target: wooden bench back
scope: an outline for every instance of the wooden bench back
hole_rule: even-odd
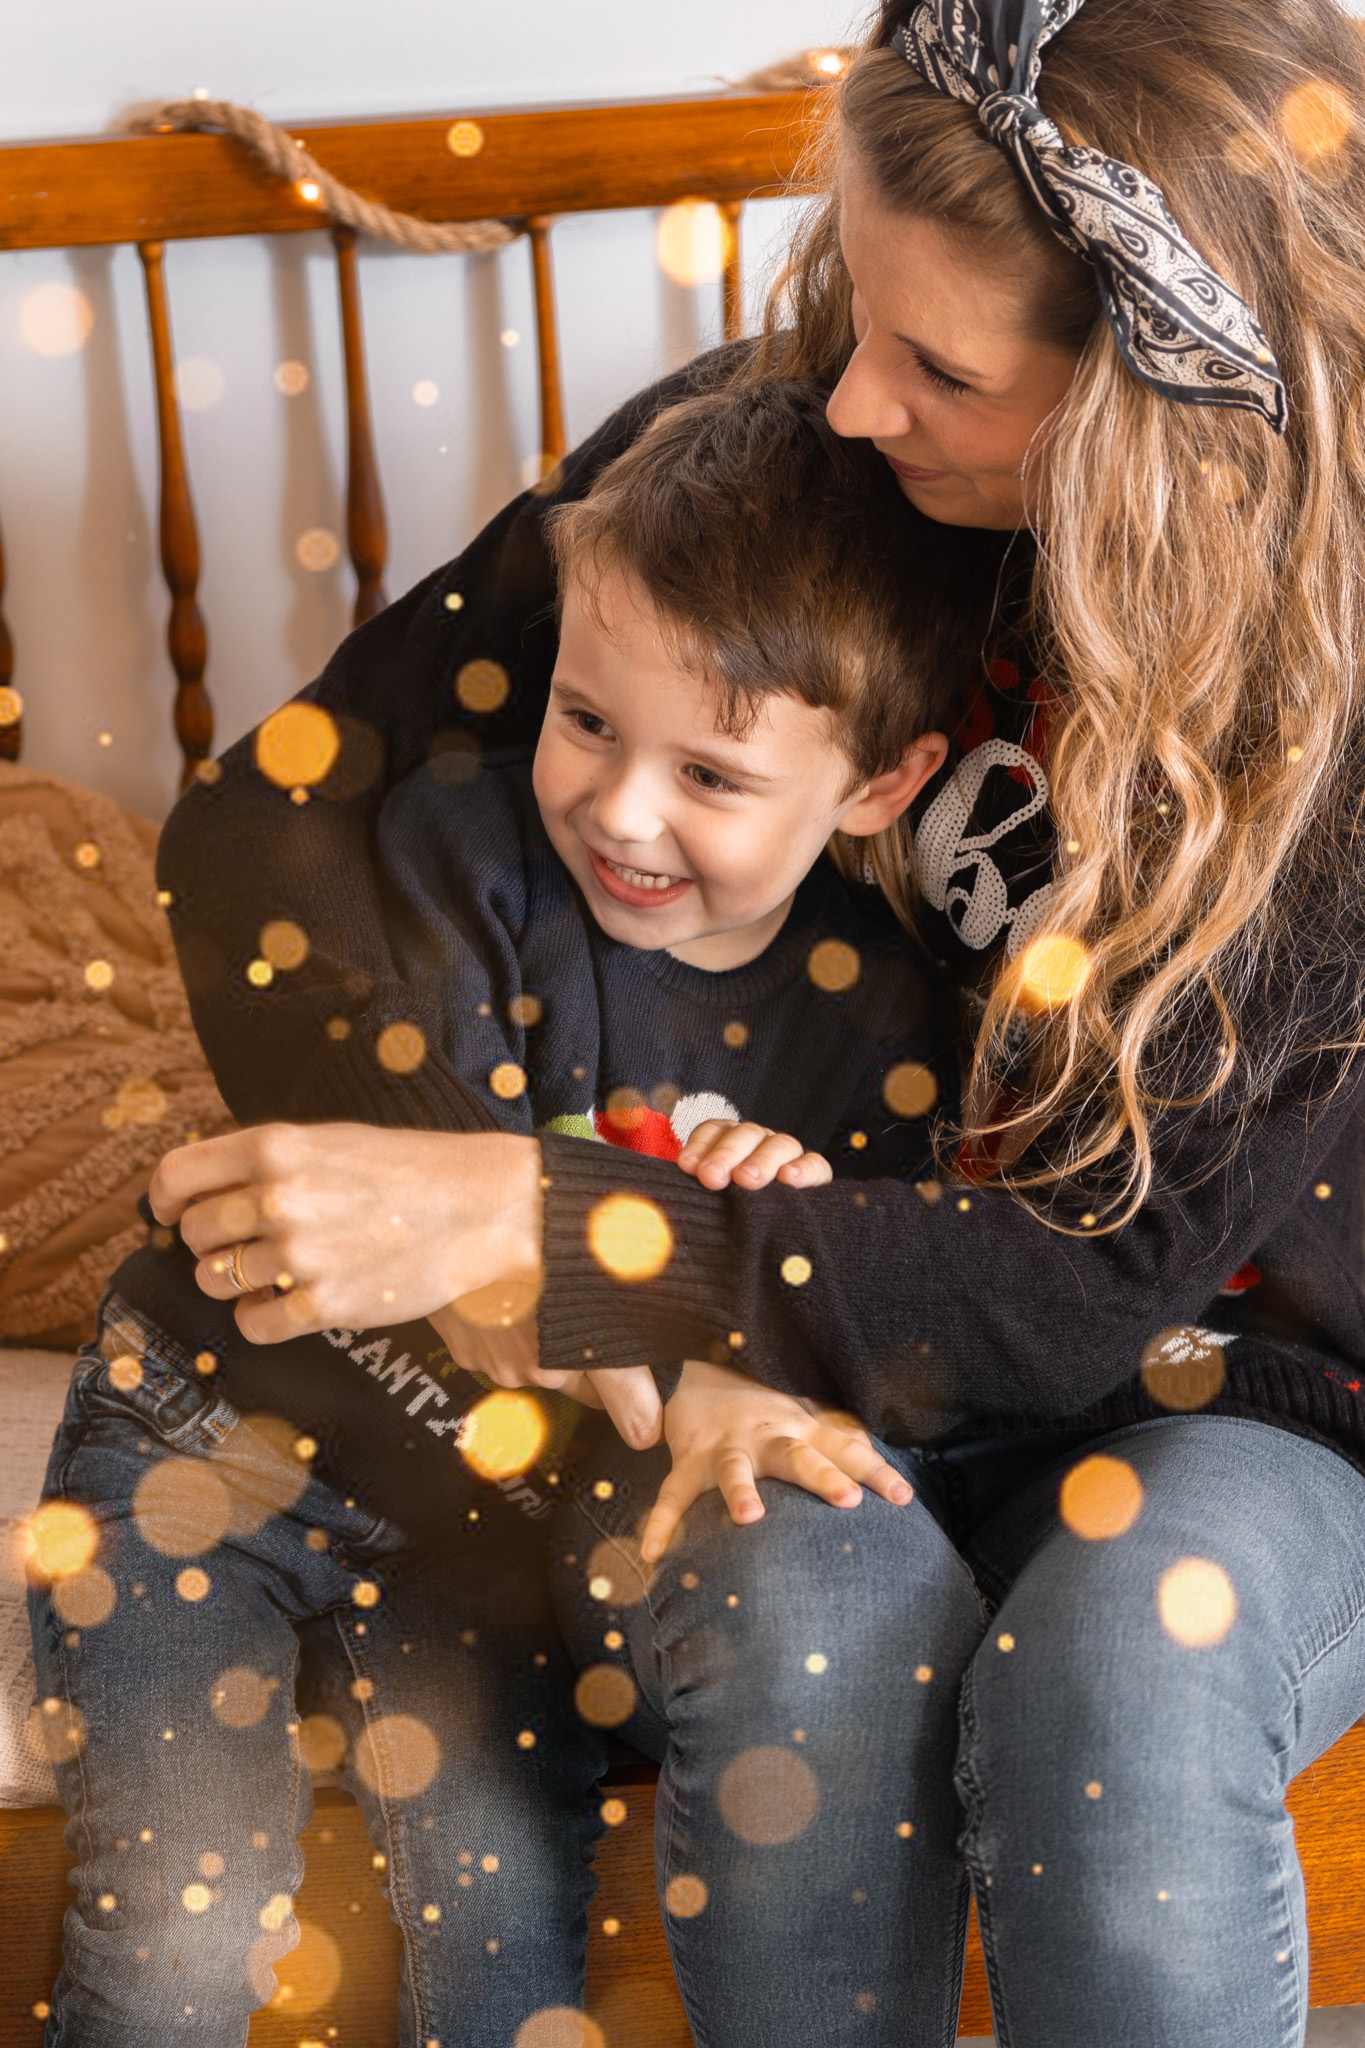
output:
[[[535,301],[542,463],[548,469],[565,451],[566,443],[550,233],[555,215],[709,200],[720,210],[723,238],[722,299],[725,337],[741,333],[740,221],[745,200],[786,191],[808,137],[818,94],[732,91],[705,97],[311,125],[290,130],[334,177],[397,210],[434,221],[507,220],[529,237]],[[207,632],[197,601],[201,554],[177,397],[167,278],[167,245],[179,239],[316,231],[317,187],[277,179],[237,140],[219,134],[159,133],[0,147],[0,250],[134,243],[144,271],[156,397],[160,466],[159,555],[171,602],[167,638],[176,684],[173,718],[187,782],[212,749],[213,711],[205,683]],[[357,625],[384,607],[387,540],[384,500],[370,417],[356,233],[333,225],[347,400],[347,548],[356,579],[353,620]],[[23,731],[11,639],[0,610],[0,756],[18,759]],[[0,541],[0,601],[4,590],[3,545]]]

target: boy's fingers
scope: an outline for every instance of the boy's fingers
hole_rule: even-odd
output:
[[[662,1403],[653,1375],[646,1366],[589,1372],[586,1376],[624,1441],[633,1448],[643,1450],[658,1442],[664,1425]]]
[[[818,1153],[804,1152],[797,1159],[780,1167],[776,1176],[783,1184],[808,1187],[826,1184],[833,1179],[832,1168],[827,1159]]]
[[[720,1127],[716,1136],[709,1144],[705,1156],[696,1164],[696,1177],[713,1190],[726,1186],[733,1171],[757,1153],[764,1142],[774,1135],[767,1128],[753,1123],[742,1123]]]
[[[644,1525],[641,1536],[641,1558],[646,1565],[656,1563],[668,1547],[687,1510],[705,1489],[700,1461],[677,1462],[666,1479]]]
[[[767,1186],[776,1175],[779,1169],[800,1159],[802,1155],[802,1147],[797,1139],[785,1133],[771,1133],[760,1142],[746,1159],[736,1165],[734,1175],[748,1187]]]
[[[727,1120],[708,1119],[696,1126],[690,1134],[680,1153],[678,1163],[693,1166],[704,1156],[711,1145],[719,1135],[736,1127]]]
[[[855,1508],[861,1500],[861,1489],[809,1441],[795,1436],[771,1439],[763,1464],[765,1474],[794,1484],[840,1508]]]
[[[812,1441],[818,1450],[851,1479],[868,1487],[891,1504],[906,1505],[914,1498],[914,1489],[898,1470],[878,1453],[866,1439],[831,1426],[820,1430]]]
[[[765,1508],[756,1487],[753,1465],[748,1455],[738,1449],[723,1453],[717,1462],[717,1484],[733,1522],[742,1526],[763,1518]]]

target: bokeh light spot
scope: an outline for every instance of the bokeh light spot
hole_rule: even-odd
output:
[[[426,1041],[424,1033],[415,1023],[401,1021],[385,1026],[376,1039],[376,1057],[381,1067],[394,1074],[408,1074],[420,1067],[426,1056]]]
[[[114,1580],[101,1566],[92,1565],[72,1575],[58,1579],[53,1588],[52,1601],[55,1612],[69,1627],[86,1628],[101,1625],[113,1613],[117,1600],[117,1591]]]
[[[664,1212],[651,1200],[629,1192],[618,1190],[595,1204],[588,1216],[587,1229],[588,1248],[601,1267],[615,1279],[634,1283],[654,1278],[664,1270],[673,1252],[673,1234]]]
[[[1059,1493],[1059,1511],[1062,1521],[1076,1536],[1092,1541],[1111,1539],[1126,1533],[1135,1523],[1143,1503],[1143,1486],[1132,1466],[1122,1459],[1098,1453],[1079,1462],[1064,1476]]]
[[[543,1449],[548,1436],[548,1424],[544,1408],[534,1395],[523,1390],[497,1390],[480,1400],[467,1415],[460,1441],[461,1455],[478,1477],[495,1482],[522,1474],[533,1465]]]
[[[347,1738],[341,1723],[326,1713],[315,1713],[304,1716],[299,1725],[298,1738],[300,1752],[306,1768],[314,1774],[332,1770],[339,1766],[346,1752]]]
[[[102,992],[110,989],[115,977],[115,971],[112,963],[102,957],[89,961],[84,970],[84,979],[88,987],[94,992]]]
[[[225,1668],[212,1683],[209,1692],[209,1705],[216,1719],[225,1727],[239,1729],[254,1727],[264,1718],[276,1688],[260,1673],[250,1666],[239,1665]]]
[[[828,1657],[822,1652],[812,1652],[806,1656],[804,1663],[806,1671],[813,1675],[821,1675],[828,1669]]]
[[[26,1728],[27,1745],[32,1753],[55,1764],[70,1762],[80,1753],[86,1739],[86,1723],[79,1709],[67,1702],[55,1697],[48,1697],[32,1709]]]
[[[56,1580],[83,1572],[93,1559],[99,1543],[98,1525],[88,1511],[77,1503],[60,1500],[44,1502],[29,1518],[25,1530],[25,1556],[29,1570],[35,1578]]]
[[[617,1827],[623,1824],[629,1815],[626,1803],[618,1798],[612,1797],[604,1801],[600,1809],[601,1818],[607,1827]]]
[[[341,734],[331,714],[318,705],[299,701],[284,704],[264,720],[255,733],[254,750],[257,767],[267,779],[283,790],[314,786],[324,779],[336,761],[341,745]]]
[[[860,956],[855,948],[840,939],[825,939],[812,948],[807,960],[807,972],[812,983],[823,991],[832,993],[844,991],[856,985],[861,969]]]
[[[269,921],[261,930],[259,937],[259,950],[264,959],[274,968],[280,971],[294,971],[306,961],[309,951],[309,941],[302,927],[291,920],[282,919]]]
[[[883,1085],[883,1096],[888,1108],[898,1117],[909,1119],[922,1117],[932,1110],[938,1098],[938,1084],[933,1072],[927,1067],[915,1061],[896,1064],[886,1075]]]
[[[594,1545],[585,1562],[584,1570],[589,1594],[594,1599],[623,1606],[633,1605],[647,1595],[654,1581],[658,1567],[644,1565],[640,1555],[638,1537],[623,1536],[603,1539]]]
[[[23,711],[23,695],[11,685],[0,686],[0,728],[15,725],[21,719]]]
[[[1232,1628],[1238,1613],[1237,1597],[1229,1577],[1217,1563],[1198,1557],[1185,1557],[1167,1570],[1161,1577],[1157,1593],[1157,1607],[1162,1626],[1178,1642],[1189,1648],[1209,1647],[1223,1640]]]
[[[583,1670],[576,1682],[574,1696],[575,1706],[580,1718],[593,1727],[608,1729],[621,1726],[633,1714],[636,1703],[636,1688],[630,1675],[619,1666],[599,1664]]]
[[[666,1910],[676,1918],[687,1919],[698,1917],[705,1909],[710,1894],[705,1883],[698,1875],[687,1873],[676,1876],[669,1881],[665,1894]]]
[[[1043,935],[1029,942],[1021,954],[1017,970],[1019,1001],[1025,1007],[1039,1011],[1055,1009],[1079,998],[1093,973],[1093,960],[1089,949],[1080,940],[1061,933]]]
[[[745,1750],[728,1762],[720,1778],[718,1797],[721,1814],[728,1828],[742,1840],[757,1845],[776,1845],[794,1840],[808,1828],[818,1811],[820,1797],[818,1781],[807,1762],[784,1747],[766,1746]]]
[[[478,155],[484,145],[484,131],[476,121],[465,119],[454,122],[446,132],[446,145],[449,151],[458,158],[465,159]]]
[[[780,1269],[781,1277],[789,1286],[804,1286],[811,1278],[813,1270],[811,1262],[804,1254],[789,1254],[782,1261]]]
[[[208,1595],[211,1589],[211,1581],[208,1574],[199,1567],[187,1567],[178,1574],[175,1581],[175,1589],[179,1597],[191,1604],[202,1602]]]
[[[187,1557],[201,1554],[216,1545],[228,1530],[232,1517],[232,1501],[225,1482],[203,1461],[185,1458],[166,1458],[152,1465],[139,1482],[134,1495],[134,1517],[139,1535],[148,1546],[163,1555]]]
[[[524,1070],[514,1061],[501,1062],[491,1070],[489,1077],[489,1089],[498,1099],[511,1101],[519,1098],[525,1091],[527,1083]]]
[[[1355,117],[1350,101],[1341,89],[1325,79],[1312,79],[1296,87],[1286,96],[1280,110],[1280,126],[1286,142],[1302,164],[1311,169],[1319,168],[1335,159],[1351,135]]]
[[[1226,1359],[1217,1335],[1196,1325],[1176,1325],[1160,1332],[1145,1345],[1140,1360],[1140,1377],[1149,1396],[1158,1407],[1175,1412],[1190,1412],[1207,1406],[1220,1392],[1226,1379]]]
[[[86,344],[94,324],[93,310],[85,294],[69,284],[54,280],[40,285],[25,294],[20,306],[20,331],[27,346],[40,356],[56,357],[78,353]]]
[[[438,403],[440,396],[440,387],[433,379],[420,379],[412,386],[412,397],[414,404],[421,408],[432,408]]]
[[[181,407],[187,412],[202,412],[214,409],[222,401],[226,386],[224,372],[217,362],[205,356],[190,356],[181,360],[176,367],[175,376],[176,393]]]
[[[439,1741],[429,1727],[418,1718],[404,1713],[379,1717],[365,1728],[353,1748],[353,1764],[363,1783],[373,1792],[400,1799],[412,1798],[426,1790],[438,1773],[441,1757]]]
[[[335,567],[340,558],[341,546],[337,535],[328,528],[314,527],[305,530],[298,535],[294,549],[295,559],[302,568],[313,574],[325,573]]]
[[[517,1027],[528,1030],[536,1028],[542,1022],[544,1007],[541,998],[533,993],[524,992],[511,999],[508,1005],[508,1015],[511,1022]]]
[[[380,1602],[381,1590],[378,1584],[372,1580],[361,1579],[355,1582],[352,1588],[351,1598],[354,1605],[362,1610],[373,1608]]]
[[[741,1020],[733,1020],[724,1026],[722,1034],[724,1044],[731,1049],[738,1050],[746,1047],[749,1037],[749,1027]]]
[[[467,712],[486,715],[498,710],[508,698],[510,683],[505,667],[490,659],[477,659],[464,664],[457,673],[455,689],[458,702]]]
[[[198,1915],[207,1911],[212,1903],[212,1895],[208,1885],[196,1882],[188,1885],[182,1890],[181,1901],[184,1910],[193,1915]]]
[[[273,378],[276,389],[286,397],[296,397],[306,391],[311,380],[311,375],[307,364],[295,359],[287,359],[277,365]]]
[[[659,264],[671,282],[686,287],[714,283],[721,277],[725,258],[724,220],[713,202],[684,200],[665,209],[658,222],[656,241]]]
[[[264,987],[270,985],[274,977],[274,968],[268,960],[259,957],[251,959],[245,970],[245,978],[253,987]]]

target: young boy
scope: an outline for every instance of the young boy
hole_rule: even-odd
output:
[[[715,1182],[824,1176],[919,1174],[931,1168],[928,1112],[954,1094],[955,1012],[936,975],[864,876],[905,891],[904,809],[943,757],[946,702],[956,678],[902,499],[875,452],[829,434],[819,392],[792,383],[717,394],[672,410],[553,524],[563,598],[559,663],[535,761],[441,751],[393,792],[381,815],[377,850],[392,911],[399,1007],[354,1027],[379,1064],[439,1044],[464,1087],[472,1119],[526,1133],[549,1125],[668,1158],[707,1125],[687,1157]],[[193,2032],[209,2048],[238,2041],[298,1933],[291,1910],[309,1791],[299,1760],[336,1761],[363,1806],[405,1946],[406,2037],[502,2047],[534,2011],[578,2002],[600,1744],[573,1709],[573,1681],[549,1611],[544,1530],[559,1473],[550,1457],[498,1485],[477,1479],[466,1413],[485,1396],[465,1371],[489,1340],[471,1303],[429,1325],[246,1345],[229,1310],[196,1289],[193,1260],[167,1231],[116,1274],[97,1344],[81,1358],[49,1472],[48,1499],[90,1524],[107,1618],[75,1627],[62,1583],[34,1588],[34,1651],[52,1728],[80,1732],[53,1757],[83,1856],[48,2039],[123,2048]],[[650,1239],[606,1221],[583,1248],[631,1284],[648,1282]]]

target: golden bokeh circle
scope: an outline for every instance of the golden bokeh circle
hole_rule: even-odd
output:
[[[26,1725],[26,1743],[31,1753],[54,1764],[70,1762],[80,1753],[86,1741],[86,1723],[80,1710],[68,1702],[50,1696],[33,1708]]]
[[[398,1021],[388,1025],[380,1032],[376,1041],[376,1056],[381,1067],[391,1073],[403,1075],[416,1071],[422,1064],[426,1056],[426,1038],[420,1027],[410,1021]]]
[[[187,1567],[178,1574],[175,1581],[176,1594],[188,1603],[197,1604],[208,1597],[212,1583],[208,1574],[199,1567]]]
[[[519,2028],[514,2038],[513,2048],[607,2048],[607,2037],[597,2022],[581,2010],[566,2006],[544,2008],[530,2016]]]
[[[238,1665],[225,1668],[211,1684],[209,1694],[210,1710],[224,1727],[240,1730],[258,1725],[268,1710],[275,1688],[267,1678],[250,1666]]]
[[[92,991],[103,992],[110,988],[115,978],[115,969],[111,962],[103,958],[97,958],[88,962],[84,970],[84,979],[86,984]]]
[[[1286,142],[1302,164],[1311,169],[1331,165],[1349,138],[1356,122],[1349,97],[1337,86],[1324,78],[1310,79],[1291,90],[1282,103],[1280,111],[1280,128]]]
[[[282,789],[310,788],[321,782],[333,767],[341,749],[341,736],[335,720],[322,706],[295,700],[280,707],[263,721],[255,733],[254,747],[256,763],[263,776]]]
[[[309,954],[309,941],[302,927],[291,920],[282,919],[269,921],[261,930],[258,943],[261,955],[275,970],[292,971],[304,964]]]
[[[379,1717],[365,1727],[353,1750],[354,1767],[367,1788],[384,1796],[403,1799],[416,1797],[428,1788],[440,1770],[441,1752],[437,1737],[423,1721],[412,1715],[396,1714]]]
[[[613,1277],[624,1282],[639,1282],[657,1277],[668,1264],[673,1248],[673,1232],[662,1210],[649,1198],[621,1190],[598,1201],[587,1216],[587,1241],[590,1252],[602,1268]]]
[[[314,1775],[337,1768],[345,1756],[347,1745],[346,1733],[340,1722],[327,1713],[315,1713],[304,1716],[299,1725],[298,1738],[300,1752],[306,1768]]]
[[[716,205],[709,201],[683,200],[667,208],[660,217],[656,237],[658,261],[666,276],[673,282],[684,287],[715,283],[721,276],[724,267],[726,239],[724,221]]]
[[[812,948],[807,960],[807,973],[813,984],[825,992],[842,992],[854,986],[859,978],[861,967],[860,956],[855,948],[841,940],[831,938],[819,942]]]
[[[516,1062],[506,1061],[494,1066],[489,1075],[489,1088],[496,1098],[507,1101],[518,1099],[525,1091],[527,1084],[525,1072]]]
[[[0,686],[0,727],[12,726],[20,721],[24,708],[22,694],[11,685]]]
[[[475,714],[487,715],[498,710],[506,701],[510,691],[510,682],[506,669],[499,663],[490,659],[476,659],[463,665],[457,673],[455,684],[457,700],[465,711]]]
[[[623,1824],[628,1817],[628,1808],[625,1802],[616,1797],[610,1797],[601,1804],[600,1815],[605,1825],[609,1827],[617,1827]]]
[[[466,1462],[479,1477],[493,1482],[521,1475],[535,1463],[547,1441],[549,1428],[544,1408],[534,1395],[522,1389],[497,1390],[484,1397],[467,1413],[460,1439],[460,1451]]]
[[[232,1520],[233,1501],[226,1483],[205,1463],[197,1459],[169,1457],[156,1462],[143,1475],[134,1493],[133,1512],[139,1535],[148,1547],[166,1556],[190,1557],[209,1551],[223,1538]]]
[[[789,1286],[804,1286],[811,1278],[813,1270],[811,1262],[804,1254],[789,1254],[782,1260],[780,1269],[781,1277]]]
[[[540,997],[530,992],[523,992],[511,999],[508,1005],[509,1020],[518,1027],[527,1030],[537,1028],[543,1019],[544,1006]]]
[[[764,1847],[795,1841],[813,1822],[821,1801],[818,1782],[808,1763],[788,1749],[776,1746],[761,1746],[745,1750],[730,1760],[721,1774],[718,1796],[721,1815],[730,1831],[746,1842]]]
[[[1175,1325],[1155,1335],[1144,1348],[1140,1359],[1140,1374],[1145,1389],[1156,1406],[1175,1412],[1190,1412],[1206,1407],[1221,1391],[1226,1379],[1226,1358],[1215,1334],[1196,1325]]]
[[[185,1886],[181,1895],[181,1902],[185,1911],[193,1915],[201,1914],[207,1911],[213,1903],[212,1893],[207,1885],[196,1882]]]
[[[602,1539],[593,1546],[584,1564],[585,1581],[591,1598],[619,1606],[633,1605],[649,1593],[657,1573],[657,1565],[646,1566],[641,1558],[638,1538],[622,1536]]]
[[[749,1028],[742,1020],[732,1020],[723,1027],[722,1037],[725,1045],[732,1050],[742,1049],[747,1045],[749,1037]]]
[[[1079,999],[1093,972],[1093,959],[1089,948],[1080,940],[1062,933],[1043,934],[1027,944],[1020,957],[1017,970],[1019,1001],[1024,1007],[1039,1011],[1054,1009]]]
[[[470,119],[463,119],[455,122],[447,129],[445,138],[447,150],[458,158],[467,159],[477,155],[483,149],[485,140],[484,131],[478,122]]]
[[[889,1070],[883,1083],[883,1097],[889,1109],[898,1117],[912,1119],[924,1116],[932,1110],[938,1100],[938,1083],[931,1069],[917,1062],[901,1062]]]
[[[636,1689],[631,1675],[618,1665],[603,1663],[586,1668],[577,1679],[574,1694],[575,1707],[581,1719],[593,1727],[605,1729],[617,1728],[630,1718],[636,1707]]]
[[[326,2005],[332,1998],[341,1980],[342,1960],[339,1944],[325,1930],[309,1922],[300,1922],[298,1944],[276,1966],[279,1987],[272,2003],[287,2004],[290,2011],[305,2012]]]
[[[1230,1631],[1239,1613],[1236,1592],[1226,1572],[1212,1560],[1192,1556],[1181,1559],[1161,1576],[1157,1591],[1157,1607],[1162,1626],[1176,1641],[1189,1648],[1206,1648],[1221,1642]]]
[[[1064,1524],[1075,1535],[1089,1541],[1108,1540],[1126,1533],[1133,1525],[1141,1511],[1144,1495],[1141,1480],[1128,1461],[1105,1454],[1096,1454],[1079,1461],[1063,1478],[1059,1491],[1059,1513]]]
[[[52,1500],[42,1504],[26,1521],[24,1549],[29,1572],[38,1579],[57,1580],[83,1572],[93,1559],[99,1544],[99,1528],[91,1514],[76,1502]]]
[[[67,1626],[80,1629],[98,1626],[109,1618],[117,1604],[117,1589],[111,1576],[99,1565],[90,1565],[83,1570],[54,1582],[52,1604],[58,1616]]]
[[[686,1873],[673,1877],[666,1886],[665,1905],[667,1910],[674,1918],[689,1919],[699,1916],[705,1909],[709,1896],[708,1888],[703,1880],[695,1874]]]

